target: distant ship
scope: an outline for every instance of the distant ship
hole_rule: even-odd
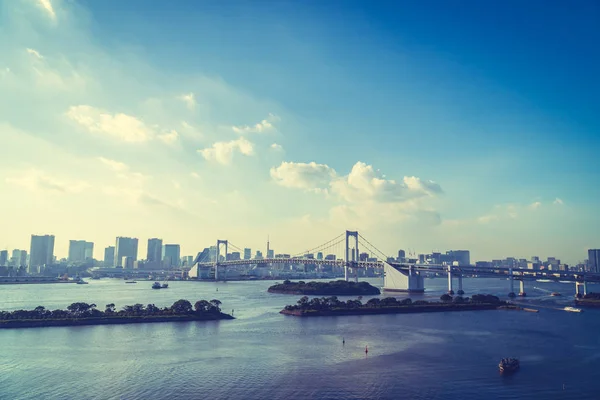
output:
[[[553,292],[552,291],[551,296],[561,296],[561,294],[557,292]]]
[[[161,289],[161,285],[160,282],[154,282],[153,286],[152,284],[152,289]]]
[[[504,358],[500,361],[499,366],[499,368],[500,372],[505,373],[511,373],[516,371],[520,367],[520,363],[518,359],[514,358]]]
[[[570,312],[574,312],[579,313],[584,311],[578,308],[567,306],[566,308],[565,306],[563,310]]]
[[[127,281],[124,283],[130,284],[134,284],[138,282],[136,281],[130,280],[132,281]]]

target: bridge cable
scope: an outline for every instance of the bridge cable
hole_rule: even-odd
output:
[[[343,236],[344,236],[344,233],[343,233],[325,243],[311,249],[301,252],[297,253],[292,256],[292,258],[300,256],[306,254],[314,253],[317,250],[321,249],[326,246]]]

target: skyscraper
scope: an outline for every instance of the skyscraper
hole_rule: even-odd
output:
[[[69,240],[69,247],[68,262],[83,262],[87,259],[93,258],[93,243],[82,240]]]
[[[93,258],[93,250],[94,246],[93,242],[87,242],[85,243],[84,258],[86,261],[94,259]]]
[[[180,259],[180,245],[176,244],[166,244],[163,246],[162,259],[166,267],[178,267]]]
[[[31,238],[30,254],[29,267],[29,273],[39,273],[39,267],[52,264],[54,260],[54,242],[55,238],[54,235],[43,235],[45,236],[32,235]]]
[[[272,249],[268,249],[267,254],[267,258],[269,259],[273,259],[274,257],[274,250]]]
[[[470,265],[470,252],[467,250],[450,250],[452,251],[447,251],[445,256],[444,258],[449,262],[453,262],[457,261],[460,266],[466,266]]]
[[[104,253],[104,266],[107,267],[114,267],[115,265],[115,247],[113,246],[109,246],[105,248]]]
[[[115,256],[115,267],[123,267],[122,262],[123,257],[132,257],[133,261],[137,260],[138,246],[138,238],[120,237],[116,237]]]
[[[249,248],[244,248],[244,260],[248,260],[251,259],[251,249]]]
[[[21,250],[20,253],[20,259],[19,266],[26,266],[27,264],[27,255],[28,255],[26,250]]]
[[[160,262],[162,259],[162,251],[163,243],[162,239],[154,238],[150,238],[152,239],[148,239],[147,261],[154,262]]]
[[[589,249],[588,252],[588,270],[591,272],[600,272],[600,249]]]
[[[1,251],[0,252],[0,266],[7,266],[8,262],[8,252],[7,250],[3,250]]]

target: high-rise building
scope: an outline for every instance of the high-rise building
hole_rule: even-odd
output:
[[[113,246],[109,246],[105,248],[104,253],[104,266],[107,267],[114,267],[115,265],[115,247]]]
[[[22,250],[21,249],[20,254],[19,266],[26,266],[27,264],[27,255],[28,255],[26,250]]]
[[[181,260],[181,265],[187,267],[191,267],[193,263],[194,259],[194,257],[192,256],[183,256]]]
[[[84,256],[86,261],[93,260],[93,252],[94,246],[93,242],[86,242],[85,247]]]
[[[254,258],[257,259],[263,259],[263,255],[261,251],[257,250]]]
[[[322,252],[318,252],[317,255],[317,260],[323,260],[323,254]]]
[[[21,250],[17,249],[13,249],[11,255],[10,264],[15,267],[19,267],[20,265],[21,256],[20,255]]]
[[[451,251],[447,251],[445,257],[446,261],[451,262],[457,262],[461,266],[469,266],[470,264],[470,252],[467,250],[449,250]]]
[[[121,266],[125,269],[132,269],[134,265],[134,260],[132,256],[123,256],[121,262]]]
[[[162,258],[163,262],[166,267],[179,267],[180,255],[180,245],[176,244],[164,244],[162,252]]]
[[[162,261],[163,242],[162,239],[154,238],[150,238],[152,239],[148,239],[147,261],[156,262]]]
[[[406,258],[406,254],[405,250],[400,249],[399,251],[398,249],[398,261],[402,261]]]
[[[600,272],[600,249],[589,249],[588,252],[588,270],[591,272]]]
[[[249,248],[244,248],[244,260],[248,260],[251,259],[251,249]]]
[[[120,237],[116,237],[115,256],[115,267],[124,267],[122,263],[123,257],[132,257],[133,261],[137,260],[138,246],[138,238]]]
[[[8,264],[8,252],[7,250],[3,250],[1,251],[0,252],[0,266],[7,266]]]
[[[69,240],[69,245],[68,262],[83,262],[89,259],[93,259],[93,243],[82,240]]]
[[[229,254],[227,259],[233,261],[235,261],[240,260],[241,256],[240,252],[233,252]]]
[[[274,250],[272,249],[268,249],[267,254],[267,258],[269,259],[273,259],[274,257]]]
[[[41,266],[50,265],[54,262],[54,243],[55,239],[54,235],[43,235],[45,236],[32,235],[31,238],[30,254],[29,267],[29,273],[38,273]]]

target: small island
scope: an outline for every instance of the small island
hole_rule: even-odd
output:
[[[234,319],[232,316],[221,312],[220,307],[221,302],[215,299],[210,301],[200,300],[193,305],[187,300],[182,299],[175,302],[172,306],[161,308],[151,304],[145,306],[141,304],[135,304],[131,306],[126,306],[117,311],[115,305],[111,303],[106,306],[104,311],[97,309],[95,304],[91,304],[80,302],[69,305],[66,310],[59,309],[51,311],[42,306],[38,306],[33,310],[0,311],[0,329],[45,327],[118,324],[169,322],[218,320],[227,319]]]
[[[371,285],[367,282],[349,282],[344,280],[340,280],[327,282],[317,282],[313,281],[306,283],[303,281],[293,282],[286,280],[281,284],[276,284],[268,288],[269,293],[289,294],[300,295],[350,296],[379,295],[381,291],[376,287]]]
[[[336,296],[310,299],[306,296],[302,297],[295,305],[288,305],[280,312],[281,314],[304,317],[321,316],[388,314],[457,311],[508,309],[517,309],[517,307],[492,295],[476,294],[470,298],[454,297],[445,294],[441,296],[439,303],[420,300],[413,302],[410,298],[399,300],[393,297],[389,297],[382,299],[374,298],[369,300],[364,304],[359,300],[339,301]]]
[[[599,307],[600,309],[600,293],[595,293],[591,292],[584,295],[577,297],[576,297],[575,301],[576,305],[583,306],[595,307]]]

